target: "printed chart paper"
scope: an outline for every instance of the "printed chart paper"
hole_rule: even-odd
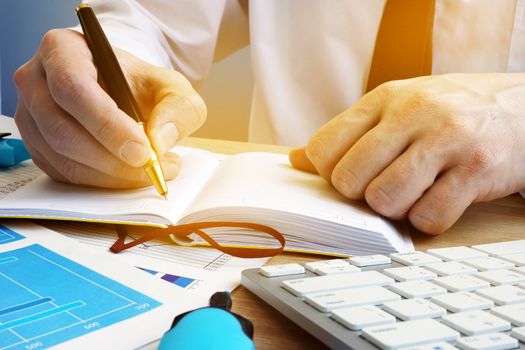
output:
[[[36,349],[54,346],[84,348],[133,349],[156,340],[168,329],[175,315],[206,304],[207,300],[192,293],[161,281],[139,270],[92,252],[81,245],[61,235],[32,224],[17,223],[8,227],[0,225],[0,289],[2,293],[0,300],[0,349]]]

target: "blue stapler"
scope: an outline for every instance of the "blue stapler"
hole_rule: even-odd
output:
[[[17,139],[5,138],[11,135],[10,133],[0,132],[0,168],[4,167],[9,167],[17,164],[22,161],[30,158],[30,154],[25,147],[22,140]]]
[[[210,299],[210,306],[183,313],[175,318],[170,330],[166,332],[161,341],[158,350],[164,350],[254,350],[253,335],[253,326],[251,322],[245,318],[230,311],[232,304],[230,293],[226,292],[217,292]]]

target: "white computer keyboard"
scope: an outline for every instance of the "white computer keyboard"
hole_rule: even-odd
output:
[[[525,349],[525,240],[521,240],[467,247],[456,247],[432,249],[425,252],[395,253],[389,256],[379,255],[327,260],[298,264],[271,265],[243,271],[242,284],[293,321],[332,348],[337,349],[426,349]]]

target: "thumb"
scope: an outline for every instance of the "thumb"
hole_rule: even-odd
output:
[[[302,148],[298,148],[292,149],[289,153],[289,160],[293,167],[300,170],[316,174],[318,174],[318,172],[313,164],[306,155],[305,148],[301,147]]]

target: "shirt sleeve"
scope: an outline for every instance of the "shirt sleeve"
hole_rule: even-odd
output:
[[[247,11],[238,0],[95,0],[90,2],[110,42],[114,46],[127,51],[143,60],[155,65],[175,69],[185,75],[194,85],[198,85],[208,74],[217,53],[222,57],[248,44],[249,38]]]

